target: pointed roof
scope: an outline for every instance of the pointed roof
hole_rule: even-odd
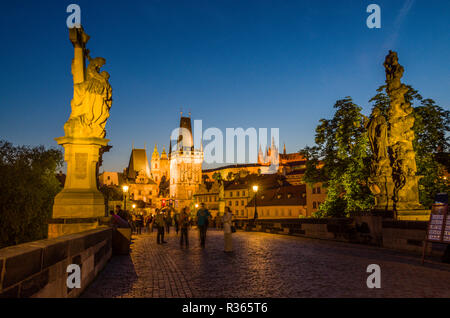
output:
[[[161,155],[161,159],[168,159],[167,155],[165,151],[165,146],[163,146],[163,149]]]
[[[159,154],[158,152],[157,145],[155,142],[155,147],[152,155],[152,159],[156,157],[159,158]]]
[[[127,171],[127,176],[125,176],[129,179],[135,179],[139,172],[143,171],[147,177],[150,177],[150,169],[145,149],[132,149],[132,150]]]
[[[182,146],[184,150],[186,148],[190,148],[193,150],[194,145],[193,144],[193,139],[191,123],[191,118],[189,117],[185,117],[181,116],[180,121],[180,132],[177,143],[177,150],[181,150]],[[183,140],[182,129],[186,129],[189,133],[190,134],[190,138],[185,138],[189,140]]]

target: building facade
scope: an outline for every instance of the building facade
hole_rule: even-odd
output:
[[[193,139],[191,124],[191,118],[181,116],[180,123],[180,131],[179,136],[174,148],[170,147],[169,155],[170,169],[170,198],[173,200],[175,209],[180,209],[184,207],[192,205],[194,197],[202,182],[203,149],[200,145],[200,149],[195,149]]]

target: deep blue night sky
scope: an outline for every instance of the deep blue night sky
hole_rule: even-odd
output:
[[[404,81],[417,89],[425,97],[434,99],[441,107],[448,108],[450,104],[450,2],[430,0],[366,1],[264,1],[199,1],[28,1],[1,1],[0,8],[0,137],[16,144],[57,146],[53,138],[63,135],[63,125],[70,113],[70,101],[72,97],[72,82],[70,70],[73,48],[68,38],[66,6],[71,3],[80,4],[82,11],[82,24],[91,38],[88,44],[92,56],[106,57],[107,65],[103,68],[110,73],[114,100],[106,130],[114,149],[104,157],[104,170],[122,170],[128,162],[132,141],[137,148],[146,145],[151,155],[155,143],[168,147],[170,131],[179,123],[179,110],[192,111],[192,119],[202,119],[204,128],[217,127],[225,131],[225,127],[280,127],[280,143],[286,142],[287,150],[293,152],[314,141],[314,130],[320,118],[332,116],[334,101],[349,95],[369,114],[368,101],[384,81],[383,60],[389,49],[398,51],[400,62],[405,68]],[[381,6],[382,29],[368,29],[366,25],[366,6],[374,2]]]

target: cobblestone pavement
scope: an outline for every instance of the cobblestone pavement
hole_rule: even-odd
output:
[[[134,236],[131,256],[114,256],[107,266],[82,296],[87,297],[255,297],[450,297],[450,266],[446,264],[432,263],[420,264],[420,257],[390,250],[366,246],[264,233],[236,232],[233,236],[234,253],[228,254],[223,252],[223,232],[216,230],[209,230],[205,249],[200,249],[197,230],[193,229],[189,232],[191,245],[188,249],[181,248],[173,230],[166,239],[170,243],[162,245],[156,245],[156,233]],[[381,268],[381,289],[368,289],[366,283],[367,276],[366,269],[369,264],[378,264]]]

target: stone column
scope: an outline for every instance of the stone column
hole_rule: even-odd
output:
[[[104,217],[105,209],[104,196],[97,190],[96,166],[99,159],[99,152],[102,146],[106,146],[109,140],[101,138],[82,138],[60,137],[54,139],[65,148],[65,160],[67,163],[67,174],[65,182],[64,189],[55,197],[53,209],[53,217],[49,222],[48,236],[51,238],[92,229],[99,226],[99,218]]]

